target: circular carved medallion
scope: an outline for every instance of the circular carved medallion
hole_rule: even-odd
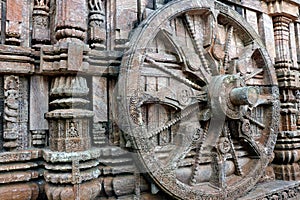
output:
[[[278,87],[273,66],[261,41],[248,23],[237,13],[221,3],[208,0],[186,0],[184,1],[173,1],[152,13],[135,31],[131,39],[130,48],[123,57],[119,81],[120,119],[119,125],[132,148],[137,152],[137,156],[143,168],[160,188],[176,198],[181,199],[233,199],[242,195],[253,187],[259,179],[268,163],[275,144],[279,115]]]

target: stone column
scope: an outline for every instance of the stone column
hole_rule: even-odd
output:
[[[46,162],[45,166],[44,177],[46,181],[45,191],[49,200],[74,199],[93,199],[100,193],[101,185],[98,179],[101,173],[98,167],[99,163],[97,159],[100,155],[99,149],[91,149],[90,122],[94,112],[87,109],[90,101],[86,99],[89,92],[86,78],[74,75],[67,76],[60,76],[53,78],[50,91],[50,109],[53,110],[45,114],[49,124],[49,150],[44,150],[44,158]],[[56,196],[53,197],[54,192]]]
[[[108,85],[107,82],[107,78],[105,77],[94,76],[93,79],[93,109],[95,113],[95,115],[93,121],[93,145],[97,147],[102,147],[106,145],[107,145],[107,138],[108,136],[106,135],[108,126],[108,111],[107,113],[108,106],[107,89]]]
[[[48,136],[48,125],[47,121],[43,117],[44,113],[48,111],[48,103],[49,105],[48,96],[48,78],[45,76],[34,75],[31,77],[30,92],[30,96],[35,98],[30,98],[30,113],[36,113],[30,116],[30,122],[29,124],[31,136],[31,146],[40,148],[45,146],[47,144]],[[35,0],[33,6],[32,21],[32,47],[36,50],[35,54],[40,55],[40,50],[43,45],[50,44],[50,18],[49,14],[50,10],[50,0]],[[35,58],[39,59],[38,56]]]
[[[70,41],[82,43],[86,40],[87,30],[88,8],[86,0],[57,0],[55,7],[55,36],[58,42],[64,42],[72,42]]]
[[[6,19],[5,44],[14,45],[15,45],[19,46],[21,42],[21,27],[23,18],[22,15],[22,0],[7,0]]]
[[[88,100],[84,99],[89,93],[89,89],[85,78],[77,76],[62,76],[54,78],[52,82],[50,97],[56,99],[50,102],[50,106],[54,108],[54,110],[46,114],[46,117],[49,121],[49,130],[50,134],[49,143],[51,151],[68,152],[75,152],[88,150],[91,146],[89,131],[89,121],[93,116],[93,112],[85,109],[86,105],[90,103]]]
[[[278,16],[274,17],[274,24],[276,52],[275,64],[281,95],[281,126],[274,152],[275,156],[273,163],[276,179],[289,180],[300,180],[300,170],[298,162],[300,157],[298,156],[297,143],[296,138],[298,137],[298,133],[296,121],[296,117],[298,113],[295,95],[297,89],[299,89],[299,84],[297,81],[299,75],[299,71],[293,68],[293,61],[290,54],[290,33],[289,26],[292,21],[291,19],[285,16]]]
[[[32,42],[34,47],[39,47],[44,44],[48,44],[50,41],[50,32],[49,25],[50,27],[49,12],[49,0],[35,0],[34,2],[33,13],[33,17],[32,15],[33,20],[32,37]]]
[[[85,99],[89,92],[86,79],[76,74],[82,73],[83,57],[83,50],[85,46],[87,30],[87,24],[88,8],[86,0],[58,0],[53,4],[55,12],[55,17],[54,24],[57,43],[47,51],[59,52],[60,58],[59,64],[64,73],[54,78],[52,82],[50,94],[52,111],[47,113],[46,116],[49,122],[50,149],[53,151],[70,152],[84,151],[90,149],[89,132],[89,119],[93,116],[93,112],[84,108],[91,102]],[[49,70],[55,70],[54,59]],[[40,65],[45,65],[48,63],[44,62]],[[48,2],[40,1],[44,4]],[[49,60],[49,56],[45,56]]]
[[[86,0],[58,0],[53,2],[53,10],[55,14],[55,18],[52,22],[55,29],[54,35],[56,40],[52,40],[55,44],[52,46],[42,46],[42,52],[40,70],[49,73],[56,74],[52,78],[49,99],[50,112],[45,115],[49,124],[49,149],[43,150],[43,156],[45,160],[45,166],[44,177],[46,182],[45,191],[49,200],[74,199],[74,200],[93,199],[100,193],[101,188],[101,184],[98,178],[101,173],[98,167],[99,163],[97,159],[100,155],[99,149],[91,149],[91,138],[90,121],[94,114],[90,109],[90,102],[88,98],[90,90],[87,77],[84,76],[84,70],[88,68],[85,55],[88,50],[87,43],[88,17],[88,6]]]
[[[88,1],[89,9],[89,27],[88,29],[89,43],[92,48],[95,48],[101,50],[106,49],[106,13],[105,5],[106,7],[106,1],[100,0],[90,0]]]
[[[275,156],[272,164],[275,174],[276,179],[285,180],[300,180],[299,155],[300,151],[296,148],[300,143],[298,141],[299,130],[297,128],[297,116],[299,112],[297,108],[297,101],[295,96],[296,92],[300,87],[299,82],[299,72],[296,63],[297,61],[292,59],[293,57],[290,52],[291,47],[291,43],[296,41],[291,41],[292,35],[290,28],[291,24],[296,18],[298,14],[298,5],[295,5],[288,1],[270,0],[265,0],[268,9],[268,13],[273,17],[273,21],[275,44],[275,67],[280,91],[281,109],[281,121],[279,133],[276,145],[274,151]]]

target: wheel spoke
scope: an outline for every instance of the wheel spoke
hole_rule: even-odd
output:
[[[261,68],[257,69],[250,74],[246,75],[247,76],[243,77],[243,79],[245,82],[250,79],[263,72],[263,70],[264,69]]]
[[[226,158],[215,151],[212,151],[211,156],[212,160],[211,164],[212,170],[212,174],[209,181],[212,186],[216,187],[219,189],[225,189],[226,187]]]
[[[192,170],[192,174],[190,178],[190,185],[195,185],[197,183],[196,178],[197,172],[198,172],[200,167],[199,163],[202,156],[203,146],[203,141],[207,140],[206,139],[207,134],[209,126],[209,122],[207,122],[205,128],[204,126],[204,130],[200,131],[199,132],[200,135],[198,144],[197,145],[197,153],[195,157],[195,161]]]
[[[188,79],[180,76],[176,74],[176,73],[164,66],[164,64],[160,63],[157,62],[148,56],[148,57],[145,58],[146,62],[147,61],[156,67],[167,73],[172,76],[172,77],[185,84],[188,86],[189,86],[197,90],[202,90],[204,89],[200,86],[194,83]]]
[[[172,126],[176,124],[182,120],[183,118],[187,117],[193,113],[198,112],[199,112],[199,106],[196,102],[196,104],[188,106],[186,109],[181,112],[181,115],[165,123],[165,125],[158,128],[146,134],[146,138],[148,138],[148,139],[158,135],[160,133],[168,129]]]
[[[226,138],[227,137],[229,141],[231,154],[233,159],[236,171],[236,174],[240,176],[244,175],[243,174],[242,169],[239,163],[238,159],[234,146],[231,136],[230,130],[229,130],[228,126],[225,126],[224,130],[224,134]]]
[[[244,117],[247,119],[259,128],[261,129],[265,129],[265,125],[252,117],[250,115],[246,114]]]
[[[249,137],[245,135],[242,135],[241,138],[243,138],[245,142],[247,142],[252,148],[256,154],[257,155],[251,158],[255,158],[259,159],[263,156],[262,155],[266,154],[264,152],[263,146],[262,148],[261,144],[257,143],[254,139]]]
[[[229,51],[231,47],[233,31],[233,26],[230,26],[228,29],[227,33],[227,37],[226,40],[224,53],[225,53],[223,64],[223,69],[224,73],[228,71],[228,62],[230,58],[229,55]]]
[[[194,70],[196,75],[199,70],[201,77],[198,78],[200,78],[206,82],[207,83],[208,83],[211,77],[211,70],[209,64],[208,66],[208,61],[204,55],[204,50],[199,43],[199,42],[193,33],[190,32],[190,28],[187,28],[187,30],[191,36],[192,40],[196,47],[196,50],[193,51],[184,44],[183,45],[182,39],[179,38],[175,35],[173,30],[169,27],[165,29],[160,30],[163,32],[166,38],[170,41],[173,46],[181,52],[181,58],[185,66],[186,67],[192,69],[193,72]],[[189,22],[186,23],[189,24]]]
[[[204,51],[199,42],[200,42],[200,38],[198,38],[198,34],[196,34],[194,28],[192,24],[193,23],[190,15],[189,14],[185,14],[185,19],[187,24],[187,28],[190,35],[192,39],[194,44],[195,44],[196,51],[199,57],[204,69],[205,69],[208,74],[211,74],[211,70],[208,64],[208,62],[204,55],[203,51]]]
[[[196,120],[192,126],[193,127],[186,125],[186,128],[183,124],[184,130],[188,129],[190,130],[183,135],[178,135],[178,139],[173,139],[177,141],[176,143],[175,141],[176,149],[172,151],[170,155],[164,165],[165,167],[174,169],[178,167],[178,165],[179,161],[184,159],[189,152],[190,152],[192,148],[194,148],[196,144],[200,141],[204,140],[205,134],[204,135],[202,130],[201,133],[202,134],[199,134],[199,130],[201,130],[199,122],[197,123]]]

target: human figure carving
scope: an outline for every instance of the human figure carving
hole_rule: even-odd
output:
[[[79,137],[78,131],[75,125],[75,122],[71,121],[70,124],[68,132],[69,137]]]

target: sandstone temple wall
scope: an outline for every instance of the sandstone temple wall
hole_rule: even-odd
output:
[[[205,199],[296,199],[300,196],[300,1],[295,0],[88,0],[1,0],[0,9],[0,200],[44,199],[55,200],[124,199],[163,199],[190,198],[185,194],[191,194],[191,199],[201,193],[191,184],[206,178],[207,173],[212,174],[208,181],[222,191],[198,197]],[[216,135],[232,145],[226,153],[214,146],[209,163],[213,166],[201,164],[201,159],[194,155],[202,151],[201,143],[182,160],[188,162],[192,157],[190,186],[179,186],[162,178],[155,165],[161,161],[151,161],[151,155],[170,156],[166,143],[176,142],[173,132],[190,132],[196,127],[192,117],[181,116],[182,126],[175,127],[177,111],[186,107],[189,101],[197,100],[200,105],[208,100],[200,91],[206,87],[204,82],[193,79],[198,69],[193,69],[192,62],[206,69],[221,65],[220,74],[249,74],[248,78],[254,80],[250,88],[256,84],[255,95],[260,95],[265,101],[252,116],[245,115],[240,126],[229,124],[227,129],[220,129],[221,135]],[[251,166],[259,166],[257,178],[243,188],[233,184],[241,180],[235,176],[247,175],[248,170],[239,169],[239,163],[246,161]],[[244,147],[239,141],[240,136],[234,128],[244,131],[247,124],[252,127],[251,136],[260,138]],[[205,140],[206,123],[205,108],[204,112],[197,111],[201,122],[198,134],[203,134],[200,140]],[[142,130],[151,136],[157,127],[162,127],[156,139],[135,138]],[[161,107],[141,106],[159,102],[164,94],[171,94]],[[153,143],[161,147],[161,155],[152,149],[147,152],[142,148]],[[232,181],[224,184],[225,170],[233,170]],[[239,118],[225,110],[224,121]],[[186,168],[182,168],[176,180],[185,181],[184,175]],[[128,133],[132,125],[141,128],[145,122],[147,128],[133,130],[132,134]],[[192,94],[183,86],[171,84],[180,81],[191,88]],[[241,70],[238,66],[254,66],[254,71]],[[235,111],[247,103],[233,104]],[[194,177],[198,170],[204,170],[198,179]],[[135,80],[140,78],[143,85],[136,86]],[[181,41],[174,40],[174,29]],[[182,89],[181,94],[173,94],[176,89]],[[212,97],[219,95],[219,91],[210,93]],[[225,80],[219,78],[214,87]],[[147,31],[157,35],[154,39]],[[201,44],[196,43],[197,37],[201,39]],[[167,63],[166,67],[160,66],[161,62]],[[149,54],[142,54],[153,47]],[[139,89],[150,92],[141,94]],[[230,160],[230,165],[226,166],[226,159]],[[210,22],[214,16],[217,23]],[[266,156],[261,155],[259,151],[266,152]],[[170,103],[173,97],[177,103]],[[257,193],[260,187],[266,189]],[[162,51],[162,56],[154,57]],[[213,107],[209,112],[216,113]],[[198,31],[197,26],[205,28]],[[246,141],[250,136],[245,133]],[[170,69],[178,70],[175,74]],[[195,50],[189,55],[191,48]],[[178,150],[183,152],[181,145]],[[186,117],[191,121],[185,122]]]

